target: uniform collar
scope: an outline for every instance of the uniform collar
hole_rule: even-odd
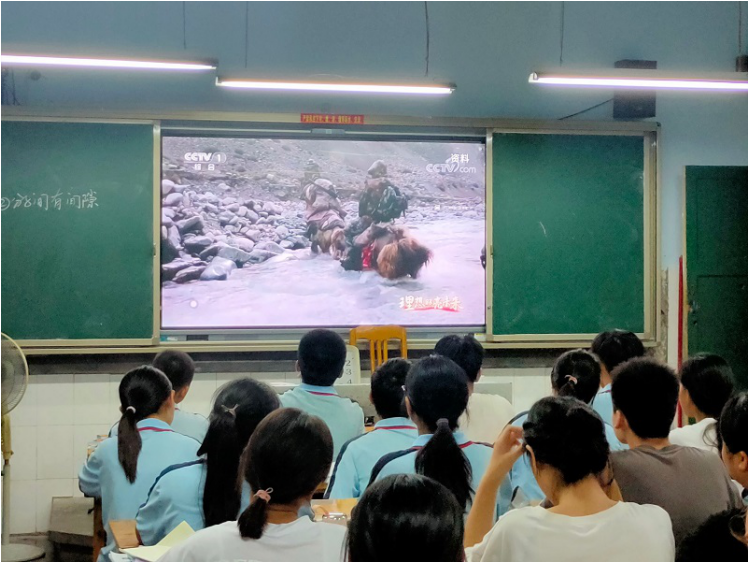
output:
[[[147,418],[137,422],[136,426],[139,431],[145,431],[149,429],[153,429],[157,431],[171,431],[172,429],[170,425],[163,421],[155,418]]]
[[[411,429],[415,430],[416,428],[412,421],[408,418],[402,417],[393,417],[391,418],[387,418],[379,421],[375,424],[374,429]]]
[[[298,385],[298,388],[309,393],[320,395],[328,395],[337,396],[338,394],[333,386],[321,386],[308,384],[303,382]]]
[[[610,393],[611,391],[611,383],[609,383],[601,389],[600,390],[598,393],[599,394]]]
[[[453,432],[453,436],[457,444],[462,447],[472,444],[465,435],[465,434],[459,431]],[[413,447],[421,447],[425,446],[427,442],[432,438],[432,434],[427,434],[418,436],[413,444]]]

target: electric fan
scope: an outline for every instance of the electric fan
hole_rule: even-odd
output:
[[[10,543],[10,482],[11,477],[10,460],[12,455],[10,421],[8,414],[20,403],[28,384],[28,367],[25,357],[17,344],[10,338],[4,334],[0,334],[1,338],[0,357],[1,362],[2,434],[2,454],[3,458],[2,479],[2,542],[0,553],[2,562],[24,562],[41,559],[45,556],[44,552],[35,546]]]

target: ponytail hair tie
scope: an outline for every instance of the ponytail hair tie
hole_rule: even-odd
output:
[[[448,419],[446,418],[440,418],[437,422],[437,427],[443,426],[443,425],[449,429],[450,429],[450,424]]]
[[[264,490],[260,490],[254,494],[254,497],[267,503],[269,503],[271,498],[270,494],[273,492],[273,489],[274,488],[270,487]]]
[[[126,408],[126,412],[131,412],[132,414],[136,414],[136,410],[133,406],[129,406]]]
[[[226,406],[222,406],[223,411],[228,414],[233,418],[236,418],[236,411],[238,407],[238,405],[234,405],[231,409]]]
[[[578,379],[575,377],[571,375],[568,375],[564,377],[566,378],[564,379],[568,380],[571,384],[575,385],[578,383]]]

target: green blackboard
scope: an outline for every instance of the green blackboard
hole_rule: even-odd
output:
[[[493,305],[492,325],[494,335],[534,334],[592,334],[606,329],[621,328],[640,333],[644,331],[644,144],[642,136],[511,134],[493,135],[493,237]]]
[[[153,126],[145,124],[121,124],[2,121],[2,160],[1,263],[2,331],[17,340],[149,339],[153,337],[153,235],[154,143]]]

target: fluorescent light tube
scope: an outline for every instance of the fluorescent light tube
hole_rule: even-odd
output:
[[[455,89],[455,85],[436,85],[432,86],[420,85],[374,84],[339,83],[270,81],[242,79],[235,79],[217,78],[216,84],[221,87],[258,90],[278,90],[316,92],[363,93],[384,94],[450,95]]]
[[[579,72],[564,73],[559,71],[553,72],[532,72],[529,78],[530,83],[545,85],[618,89],[646,89],[724,91],[748,91],[747,73],[707,73],[691,75],[667,73],[655,70],[620,69],[602,71],[597,73]]]
[[[217,65],[207,62],[150,61],[140,60],[106,59],[90,58],[21,55],[0,55],[0,62],[1,66],[11,65],[54,66],[123,69],[164,70],[181,70],[188,71],[215,70]]]

